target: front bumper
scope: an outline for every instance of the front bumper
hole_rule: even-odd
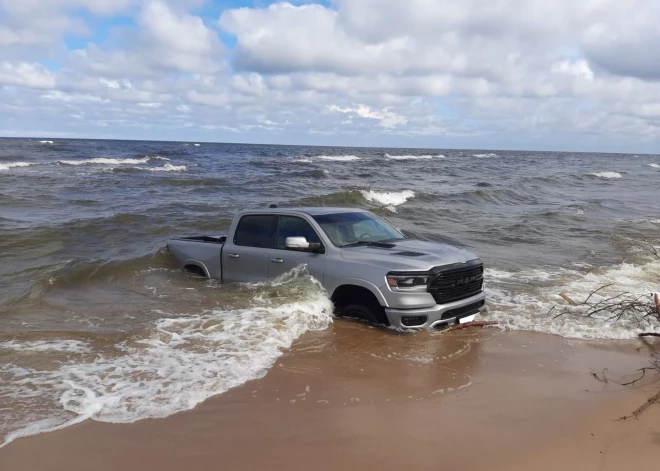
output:
[[[461,300],[446,304],[433,306],[428,308],[406,309],[401,309],[385,308],[385,312],[389,320],[390,326],[407,329],[414,328],[432,328],[444,325],[452,325],[458,323],[461,318],[477,314],[484,307],[485,301],[485,293],[482,291],[481,293]]]

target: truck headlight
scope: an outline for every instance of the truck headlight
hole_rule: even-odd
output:
[[[430,276],[418,275],[400,275],[388,274],[386,278],[388,286],[392,291],[403,292],[423,292],[427,291],[429,280],[430,282]]]

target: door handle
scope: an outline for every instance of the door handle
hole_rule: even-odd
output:
[[[271,258],[271,262],[274,263],[284,263],[284,260],[281,258]]]
[[[239,258],[239,254],[231,253],[229,253],[228,256],[229,258],[233,258],[235,259]]]

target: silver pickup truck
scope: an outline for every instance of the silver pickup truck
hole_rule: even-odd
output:
[[[273,205],[267,209],[241,211],[235,216],[227,235],[175,238],[168,241],[168,249],[178,266],[204,276],[227,282],[256,282],[274,278],[301,265],[306,265],[309,274],[320,281],[335,304],[338,314],[405,329],[439,327],[471,319],[484,307],[483,264],[473,253],[449,245],[409,239],[384,220],[367,211],[347,208],[278,208]]]

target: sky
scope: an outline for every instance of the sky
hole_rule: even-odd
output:
[[[399,147],[545,150],[660,153],[660,0],[345,0],[274,2],[253,0],[0,0],[0,136],[94,138]]]

